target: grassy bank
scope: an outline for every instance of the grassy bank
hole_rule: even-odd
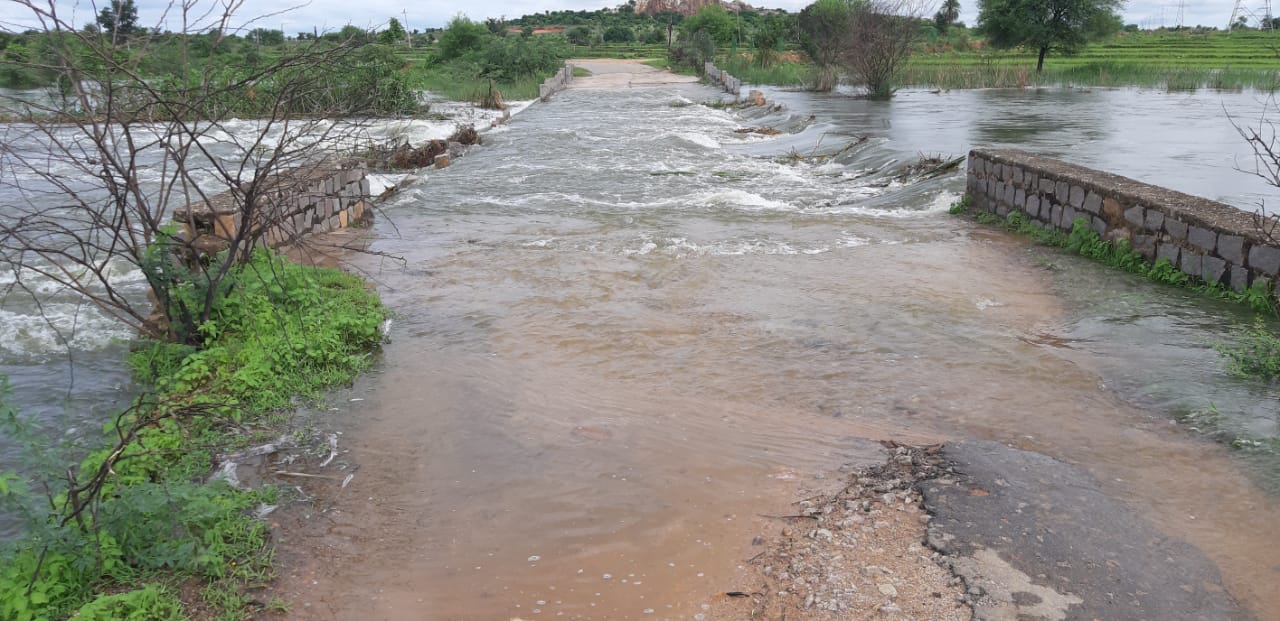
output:
[[[951,215],[970,215],[979,223],[998,226],[1015,233],[1028,236],[1040,244],[1057,247],[1115,268],[1142,276],[1152,281],[1195,291],[1205,296],[1228,301],[1246,306],[1257,313],[1274,318],[1280,316],[1280,312],[1271,293],[1261,284],[1239,293],[1220,284],[1207,284],[1188,276],[1164,258],[1151,263],[1123,240],[1114,243],[1102,239],[1084,218],[1075,219],[1071,232],[1064,232],[1028,219],[1022,212],[1014,211],[1003,219],[989,212],[972,210],[971,200],[967,197],[950,208]]]
[[[106,426],[106,445],[69,470],[12,411],[5,413],[10,435],[27,446],[27,459],[38,472],[29,483],[9,474],[0,477],[0,503],[25,520],[27,537],[0,547],[0,620],[23,621],[74,617],[78,619],[243,619],[254,609],[285,606],[279,602],[254,602],[252,593],[272,579],[272,550],[267,527],[254,513],[278,501],[273,488],[241,489],[209,476],[220,455],[275,438],[297,399],[317,399],[325,388],[346,382],[368,365],[372,351],[378,347],[384,312],[377,298],[358,278],[333,270],[297,265],[263,251],[233,273],[233,288],[201,330],[202,342],[197,346],[162,343],[142,343],[128,360],[144,395]],[[200,294],[192,285],[180,295]]]
[[[1253,31],[1221,32],[1188,30],[1123,33],[1108,41],[1092,44],[1072,56],[1052,55],[1047,59],[1043,75],[1035,74],[1036,54],[1032,49],[994,50],[975,43],[970,49],[914,54],[902,79],[904,84],[942,88],[1016,87],[1064,84],[1086,86],[1140,86],[1178,90],[1201,88],[1235,89],[1250,88],[1271,91],[1280,88],[1280,36],[1273,32]]]
[[[1122,240],[1114,243],[1102,239],[1083,218],[1077,219],[1069,233],[1029,220],[1020,212],[1014,211],[1003,219],[989,212],[972,210],[968,197],[951,207],[951,213],[974,218],[979,223],[1000,227],[1014,233],[1027,236],[1041,244],[1058,248],[1165,285],[1191,290],[1207,297],[1224,300],[1247,307],[1255,313],[1253,325],[1238,327],[1232,343],[1221,343],[1216,347],[1225,360],[1227,370],[1245,382],[1274,386],[1280,379],[1280,336],[1275,329],[1280,313],[1273,293],[1261,284],[1239,293],[1219,284],[1208,284],[1188,276],[1166,259],[1150,263]],[[1245,428],[1235,419],[1225,416],[1211,404],[1203,408],[1178,415],[1177,421],[1208,438],[1232,448],[1249,466],[1259,484],[1274,493],[1280,493],[1280,438],[1258,435]]]

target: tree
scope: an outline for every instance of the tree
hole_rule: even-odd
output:
[[[406,32],[402,25],[395,17],[389,19],[387,29],[379,33],[378,39],[380,43],[387,45],[402,44],[406,39]]]
[[[945,35],[952,25],[958,20],[960,13],[960,0],[944,0],[937,13],[933,16],[935,27],[939,34]]]
[[[438,40],[439,56],[441,60],[450,60],[460,57],[469,52],[481,49],[488,32],[484,25],[473,22],[465,16],[459,15],[454,17],[440,35]]]
[[[585,46],[590,44],[591,33],[589,28],[585,26],[579,25],[565,30],[565,36],[568,42],[573,45],[581,45]]]
[[[704,73],[705,63],[710,61],[714,58],[715,50],[715,42],[705,29],[699,29],[687,36],[682,36],[678,45],[670,49],[668,53],[669,62],[673,65],[683,65],[691,67],[700,75]]]
[[[785,37],[785,23],[778,19],[768,18],[759,24],[751,39],[754,56],[754,61],[759,67],[766,68],[770,67],[776,62]]]
[[[614,25],[606,29],[603,34],[603,40],[607,43],[629,43],[635,40],[634,33],[631,28],[619,25]]]
[[[718,2],[704,6],[693,15],[683,20],[679,27],[682,38],[688,37],[700,30],[707,32],[712,41],[719,45],[730,45],[734,40],[737,32],[734,20]]]
[[[1106,34],[1107,25],[1122,23],[1116,13],[1123,5],[1123,0],[980,0],[978,27],[986,36],[991,45],[1001,48],[1024,46],[1038,50],[1037,73],[1042,73],[1045,57],[1051,50],[1072,54],[1091,40]]]
[[[137,27],[138,18],[136,6],[133,0],[112,0],[108,5],[103,7],[98,13],[96,21],[100,29],[109,36],[125,38],[133,34]]]
[[[894,93],[898,74],[909,58],[919,31],[921,10],[919,2],[912,0],[863,0],[854,4],[849,14],[849,32],[842,44],[840,59],[851,75],[863,84],[872,99],[890,99]]]
[[[58,89],[42,101],[25,101],[7,93],[0,94],[0,114],[20,122],[0,127],[0,160],[6,164],[0,179],[0,262],[28,292],[39,282],[51,282],[88,300],[109,315],[151,337],[199,345],[235,286],[228,276],[247,262],[270,230],[297,216],[287,202],[333,172],[333,156],[362,129],[355,120],[336,123],[331,120],[416,110],[416,99],[398,71],[399,60],[386,48],[317,42],[289,48],[253,69],[216,51],[228,42],[235,4],[184,2],[173,20],[187,26],[184,32],[159,36],[140,29],[126,43],[77,30],[43,0],[14,0],[42,27],[54,53],[40,65],[57,73]],[[225,240],[191,239],[173,229],[171,219],[176,209],[206,205],[216,196],[223,211],[237,224]],[[162,76],[146,73],[144,63],[157,54],[177,63]],[[121,284],[120,273],[140,273],[148,294],[140,297]],[[194,44],[210,41],[203,55]]]
[[[838,73],[846,38],[849,34],[851,14],[850,5],[844,0],[817,0],[801,11],[798,24],[802,34],[802,45],[815,67],[816,72],[813,90],[821,92],[832,91],[838,80]]]
[[[258,45],[269,46],[277,46],[283,44],[285,39],[283,31],[263,28],[260,28],[250,31],[250,38],[255,41]]]
[[[507,33],[506,23],[504,18],[488,18],[484,24],[490,33],[496,36],[505,37]]]
[[[1228,120],[1234,127],[1236,131],[1250,147],[1254,155],[1252,168],[1247,168],[1237,165],[1237,170],[1256,176],[1272,187],[1280,189],[1280,135],[1275,122],[1268,118],[1268,114],[1275,114],[1277,105],[1275,98],[1267,99],[1263,107],[1262,113],[1256,125],[1244,125],[1228,115]],[[1265,202],[1260,201],[1254,215],[1254,227],[1271,243],[1280,245],[1280,217],[1268,214]]]

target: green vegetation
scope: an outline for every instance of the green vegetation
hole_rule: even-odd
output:
[[[1228,367],[1238,377],[1272,383],[1280,378],[1280,337],[1275,332],[1274,321],[1280,314],[1272,291],[1262,281],[1239,293],[1218,283],[1209,284],[1191,278],[1166,259],[1149,262],[1124,240],[1113,242],[1103,240],[1084,218],[1076,218],[1069,234],[1028,219],[1021,211],[1013,211],[1004,219],[990,212],[980,211],[972,215],[978,223],[1001,227],[1012,232],[1029,236],[1042,245],[1052,246],[1143,277],[1155,282],[1191,290],[1205,296],[1246,306],[1258,314],[1252,327],[1239,329],[1239,342],[1219,346],[1218,351],[1227,359]],[[972,200],[968,196],[952,205],[948,212],[954,215],[964,215],[972,213]],[[1268,440],[1272,448],[1280,449],[1280,441]]]
[[[209,33],[185,34],[150,34],[144,30],[125,37],[123,21],[117,35],[89,30],[72,32],[52,31],[0,36],[0,87],[22,89],[54,87],[60,96],[68,98],[57,112],[74,113],[87,106],[102,108],[105,97],[115,98],[117,107],[132,102],[147,103],[146,118],[201,118],[260,117],[284,114],[326,115],[330,116],[410,114],[419,111],[416,100],[400,70],[401,62],[387,46],[328,40],[287,43],[277,30],[257,35],[280,43],[267,47],[251,40]],[[113,85],[116,89],[74,89],[73,84]]]
[[[147,343],[133,353],[129,363],[147,392],[105,428],[112,445],[92,453],[76,468],[66,469],[12,410],[3,411],[7,434],[28,446],[28,460],[39,471],[32,486],[9,474],[0,474],[0,506],[26,520],[26,538],[0,546],[0,619],[19,621],[57,618],[179,620],[192,605],[226,620],[244,618],[251,604],[249,590],[265,585],[272,576],[272,556],[265,524],[253,516],[257,508],[277,502],[275,489],[241,490],[219,480],[206,483],[217,454],[278,435],[279,417],[267,415],[288,409],[296,398],[317,399],[324,388],[345,382],[365,366],[379,342],[383,308],[360,279],[332,270],[297,265],[259,250],[248,263],[236,267],[211,319],[201,325],[196,344]],[[173,300],[200,294],[197,284],[184,283],[172,295]],[[36,503],[32,490],[43,489],[48,498]],[[179,586],[202,583],[197,595]],[[180,603],[179,591],[194,599]]]
[[[558,35],[540,36],[512,36],[500,27],[495,35],[493,29],[460,16],[453,19],[439,36],[435,54],[418,52],[403,56],[409,66],[406,72],[412,86],[452,100],[465,101],[479,101],[488,96],[491,88],[501,92],[506,98],[529,99],[537,97],[538,87],[547,76],[556,72],[570,55],[570,49],[564,38]]]
[[[1139,275],[1155,282],[1193,290],[1203,295],[1243,305],[1258,313],[1270,316],[1280,315],[1269,290],[1261,283],[1242,292],[1236,292],[1218,283],[1208,284],[1193,280],[1166,259],[1160,259],[1153,263],[1149,262],[1125,240],[1113,242],[1102,239],[1085,218],[1076,218],[1069,234],[1029,219],[1021,211],[1013,211],[1004,219],[990,212],[980,211],[973,214],[976,221],[982,224],[1000,226],[1012,232],[1029,236],[1040,244],[1057,247],[1115,268]],[[967,196],[950,207],[949,214],[960,215],[972,213],[972,205]]]
[[[742,55],[737,55],[718,62],[718,66],[747,83],[798,87],[812,84],[814,80],[814,67],[808,63],[793,61],[779,61],[767,66],[762,66],[758,63]]]
[[[1036,73],[1042,72],[1046,55],[1052,50],[1069,54],[1076,52],[1088,42],[1104,39],[1120,31],[1123,24],[1117,12],[1123,0],[980,0],[979,28],[986,36],[988,43],[997,48],[1025,47],[1037,53]]]
[[[1245,330],[1241,341],[1234,345],[1222,345],[1218,349],[1228,360],[1229,368],[1238,376],[1244,378],[1255,378],[1267,381],[1273,381],[1280,378],[1280,336],[1259,317],[1252,326]]]
[[[1273,91],[1280,87],[1280,39],[1274,32],[1252,31],[1221,32],[1203,29],[1164,30],[1149,32],[1124,32],[1107,41],[1095,43],[1070,56],[1060,57],[1038,74],[1034,70],[1037,60],[1036,51],[1027,49],[989,50],[968,39],[960,29],[953,29],[953,36],[926,44],[925,49],[911,57],[904,79],[905,83],[943,88],[1025,87],[1061,84],[1083,86],[1143,86],[1179,90],[1202,88],[1232,89],[1251,88]]]

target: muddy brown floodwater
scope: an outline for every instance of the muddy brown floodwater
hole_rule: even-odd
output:
[[[870,161],[893,161],[886,150],[849,162],[782,161],[762,152],[772,139],[733,133],[733,129],[762,122],[691,104],[716,95],[698,84],[609,90],[571,90],[518,115],[481,149],[390,201],[374,232],[373,249],[403,257],[404,264],[367,255],[352,259],[379,287],[396,318],[383,356],[329,423],[343,428],[340,474],[304,487],[316,500],[287,509],[276,523],[282,573],[275,593],[293,602],[288,618],[375,620],[464,619],[690,619],[737,581],[756,536],[771,537],[796,494],[839,478],[842,465],[869,460],[866,439],[926,443],[973,437],[1002,441],[1079,465],[1171,537],[1196,545],[1219,566],[1229,590],[1262,619],[1280,608],[1280,512],[1224,451],[1109,389],[1089,355],[1063,349],[1072,311],[1050,272],[1028,256],[1024,242],[948,217],[957,181],[881,184]]]

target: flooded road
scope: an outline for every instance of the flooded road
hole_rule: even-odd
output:
[[[956,108],[986,94],[905,93],[888,106],[785,92],[780,112],[722,110],[697,104],[718,94],[699,84],[570,91],[520,113],[476,152],[399,190],[377,222],[373,250],[404,258],[355,257],[397,315],[381,364],[354,387],[331,422],[342,427],[349,486],[316,485],[317,502],[280,517],[281,595],[293,601],[290,619],[696,619],[715,594],[731,589],[738,566],[753,555],[751,539],[778,527],[767,515],[784,515],[799,486],[836,478],[843,465],[868,459],[868,439],[932,442],[964,438],[990,439],[1045,453],[1079,466],[1170,536],[1198,546],[1220,569],[1229,590],[1260,617],[1280,607],[1280,570],[1271,551],[1280,540],[1280,508],[1224,449],[1170,423],[1201,394],[1245,417],[1274,417],[1274,395],[1228,378],[1210,346],[1228,332],[1232,311],[1089,266],[945,214],[963,184],[959,177],[899,178],[895,172],[923,149],[960,154],[975,137],[954,141],[960,124],[944,117],[935,132],[897,129],[906,115],[948,100]],[[770,137],[735,132],[759,125],[787,130]],[[1120,91],[1109,99],[1142,100],[1142,94]],[[1217,162],[1186,175],[1214,176]]]

